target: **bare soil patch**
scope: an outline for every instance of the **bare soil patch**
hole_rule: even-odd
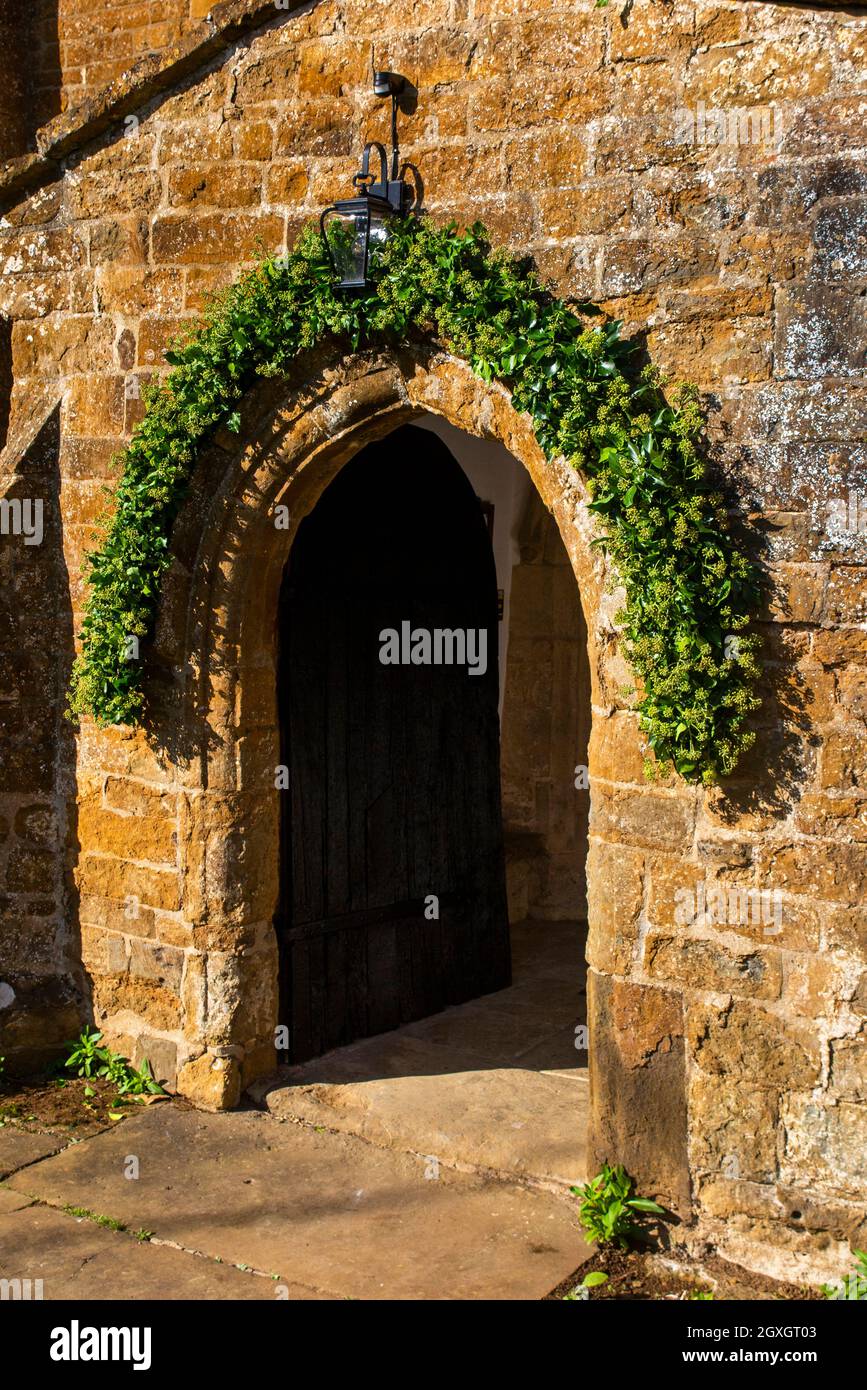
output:
[[[712,1295],[714,1301],[822,1300],[822,1295],[816,1290],[774,1280],[731,1263],[716,1255],[710,1255],[700,1261],[656,1252],[611,1250],[597,1252],[547,1295],[547,1300],[561,1300],[580,1284],[587,1274],[598,1270],[608,1275],[608,1282],[590,1290],[590,1300],[597,1301],[699,1300],[699,1295]]]
[[[119,1122],[125,1116],[138,1113],[142,1106],[153,1102],[153,1097],[119,1097],[115,1085],[101,1078],[43,1078],[26,1081],[8,1080],[0,1084],[0,1128],[10,1126],[28,1132],[58,1134],[77,1139],[85,1138]],[[158,1097],[159,1103],[168,1104],[168,1098]]]

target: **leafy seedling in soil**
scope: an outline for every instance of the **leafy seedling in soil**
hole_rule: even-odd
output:
[[[130,1096],[164,1096],[166,1091],[155,1081],[148,1059],[144,1060],[140,1069],[133,1067],[126,1058],[113,1052],[107,1047],[100,1046],[103,1034],[97,1031],[89,1032],[85,1029],[77,1040],[70,1041],[67,1045],[71,1050],[63,1065],[66,1071],[74,1071],[79,1077],[94,1078],[103,1078],[116,1087],[119,1097]]]
[[[103,1036],[101,1032],[89,1032],[85,1029],[77,1040],[71,1040],[66,1044],[71,1050],[64,1064],[66,1070],[74,1071],[77,1076],[90,1078],[103,1074],[102,1070],[110,1058],[109,1050],[99,1046]]]
[[[611,1166],[606,1163],[598,1174],[585,1185],[570,1188],[572,1194],[580,1199],[579,1220],[589,1239],[600,1246],[615,1244],[626,1251],[634,1241],[649,1241],[648,1233],[635,1217],[665,1216],[665,1210],[652,1200],[631,1196],[634,1184],[622,1165]]]
[[[596,1271],[586,1275],[579,1285],[563,1296],[563,1301],[588,1301],[590,1297],[590,1289],[605,1284],[608,1280],[608,1275],[601,1271]]]
[[[139,1070],[127,1066],[127,1075],[119,1087],[119,1093],[124,1096],[165,1095],[165,1091],[153,1077],[149,1061],[145,1057]]]

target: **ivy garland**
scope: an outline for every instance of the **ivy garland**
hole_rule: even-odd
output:
[[[147,410],[126,449],[103,544],[88,556],[90,590],[70,695],[70,717],[89,712],[102,724],[136,724],[142,720],[142,666],[128,659],[130,637],[146,638],[153,629],[172,530],[198,454],[218,426],[240,431],[239,403],[258,377],[285,374],[300,354],[329,339],[343,352],[432,335],[485,381],[500,380],[511,389],[514,408],[531,414],[537,439],[548,458],[562,455],[587,478],[591,507],[604,525],[603,543],[615,564],[627,596],[621,615],[625,647],[639,680],[636,704],[645,738],[663,771],[673,766],[688,781],[714,782],[730,772],[755,737],[743,725],[759,701],[755,693],[758,637],[741,635],[759,598],[755,567],[733,546],[724,501],[708,482],[700,442],[702,422],[694,390],[680,387],[668,402],[654,369],[630,370],[631,346],[619,338],[619,323],[597,326],[548,292],[527,264],[491,249],[484,226],[437,228],[425,219],[400,223],[382,249],[372,288],[349,296],[338,292],[320,235],[311,227],[289,255],[267,260],[214,301],[194,335],[174,343],[165,356],[174,370],[146,392]]]

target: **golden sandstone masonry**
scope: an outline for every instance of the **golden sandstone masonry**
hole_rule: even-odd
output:
[[[24,1065],[42,1061],[91,1014],[116,1046],[205,1108],[227,1108],[275,1063],[278,849],[274,612],[291,536],[272,525],[275,504],[300,517],[357,449],[424,411],[508,448],[524,465],[563,537],[586,622],[590,688],[588,913],[592,1164],[611,1159],[742,1263],[832,1279],[867,1236],[867,476],[865,471],[867,235],[867,18],[837,5],[564,0],[320,0],[315,5],[86,0],[28,7],[0,0],[3,219],[0,234],[0,423],[3,514],[0,541],[0,1052]],[[202,459],[175,531],[155,642],[147,652],[150,708],[145,730],[73,728],[62,715],[83,598],[82,563],[117,451],[142,415],[141,388],[162,369],[165,343],[262,252],[282,251],[352,180],[361,138],[386,137],[386,113],[369,92],[372,45],[377,66],[407,74],[418,89],[416,110],[401,116],[402,154],[420,171],[432,219],[483,220],[498,244],[532,256],[560,298],[599,303],[668,375],[697,383],[708,415],[714,460],[765,568],[763,703],[755,746],[721,788],[692,788],[673,775],[649,784],[614,617],[618,607],[581,480],[561,462],[546,463],[527,419],[447,353],[416,348],[340,360],[323,351],[293,379],[263,383],[245,406],[243,437],[221,435]],[[41,541],[27,545],[25,504],[39,500]]]

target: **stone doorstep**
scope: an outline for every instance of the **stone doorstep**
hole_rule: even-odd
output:
[[[141,1260],[162,1253],[159,1246],[131,1246],[118,1235],[84,1223],[87,1238],[116,1240],[127,1270],[120,1297],[183,1297],[188,1265],[213,1270],[212,1261],[280,1275],[279,1282],[330,1297],[415,1300],[539,1300],[591,1254],[578,1229],[572,1206],[557,1196],[442,1168],[437,1180],[426,1180],[424,1161],[413,1155],[374,1146],[350,1134],[321,1133],[301,1124],[280,1124],[270,1115],[252,1111],[215,1115],[164,1106],[149,1110],[12,1176],[6,1188],[54,1208],[80,1205],[123,1222],[130,1232],[142,1228],[182,1249],[159,1283]],[[57,1211],[39,1219],[53,1222],[52,1254],[44,1255],[44,1229],[26,1211],[0,1219],[0,1266],[9,1267],[7,1222],[17,1221],[13,1261],[18,1267],[33,1249],[36,1274],[42,1260],[63,1260],[68,1218]],[[128,1154],[140,1157],[140,1179],[128,1181],[123,1174]],[[99,1297],[97,1281],[75,1289],[78,1297]]]
[[[293,1070],[288,1068],[252,1089],[253,1098],[278,1119],[356,1135],[377,1146],[416,1155],[457,1171],[475,1173],[566,1196],[570,1187],[586,1177],[585,1133],[588,1102],[587,1073],[545,1072],[514,1066],[479,1065],[479,1061],[405,1034],[372,1039]]]

